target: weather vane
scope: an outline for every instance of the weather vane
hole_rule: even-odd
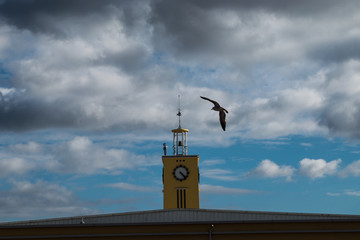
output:
[[[179,117],[179,130],[181,127],[181,112],[180,99],[180,95],[178,95],[178,99],[179,105],[177,116]]]

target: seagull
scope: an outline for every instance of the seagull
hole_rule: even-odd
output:
[[[228,111],[219,105],[219,103],[215,101],[205,97],[200,96],[201,98],[209,101],[213,103],[214,105],[214,107],[210,110],[219,111],[219,118],[222,129],[225,131],[226,125],[226,119],[225,121],[226,116],[225,112],[228,113]]]

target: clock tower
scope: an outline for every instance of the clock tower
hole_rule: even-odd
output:
[[[172,155],[167,155],[167,150],[164,142],[164,155],[162,156],[163,168],[163,199],[164,209],[188,208],[195,209],[199,209],[199,170],[198,166],[199,160],[199,155],[188,155],[187,146],[187,133],[190,131],[181,127],[180,122],[181,113],[179,106],[179,111],[177,115],[179,116],[179,127],[172,130],[173,136],[173,147]]]

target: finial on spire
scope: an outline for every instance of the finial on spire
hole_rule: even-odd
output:
[[[187,155],[187,138],[186,136],[189,131],[188,129],[183,129],[181,126],[181,108],[180,95],[178,95],[178,100],[179,104],[177,116],[179,117],[179,127],[176,129],[174,129],[172,130],[173,134],[173,154],[176,155]]]
[[[179,105],[177,116],[179,117],[179,129],[181,129],[181,110],[180,99],[180,95],[178,95],[178,99]]]

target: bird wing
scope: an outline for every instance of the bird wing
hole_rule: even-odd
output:
[[[205,97],[200,96],[201,98],[207,100],[211,102],[216,106],[214,107],[220,107],[219,103],[215,101]]]
[[[224,111],[219,111],[219,118],[221,126],[225,132],[226,124],[226,119],[225,121],[226,115]]]

